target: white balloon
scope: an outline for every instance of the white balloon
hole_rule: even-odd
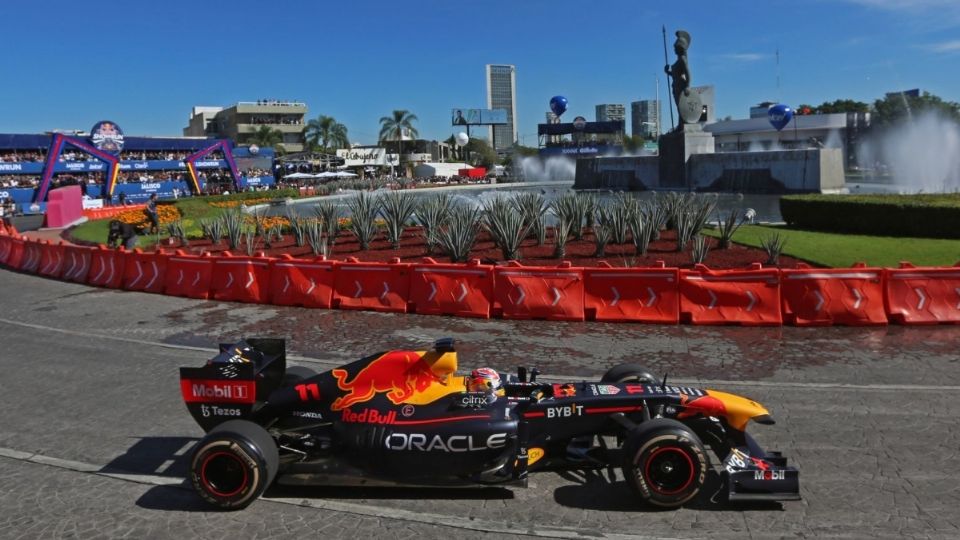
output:
[[[464,132],[460,132],[455,135],[455,140],[458,146],[465,146],[469,141],[469,136]]]

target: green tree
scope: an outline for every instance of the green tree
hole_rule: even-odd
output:
[[[283,143],[283,134],[280,130],[264,125],[258,128],[250,137],[249,142],[256,145],[264,148],[269,147],[275,147]]]
[[[896,93],[874,101],[873,110],[872,125],[882,128],[889,127],[895,124],[902,118],[908,114],[916,115],[923,112],[932,111],[943,117],[960,122],[960,103],[946,101],[925,91],[920,97],[914,97]]]
[[[332,116],[320,115],[315,119],[313,119],[308,122],[304,130],[304,138],[307,145],[312,148],[321,148],[325,151],[334,150],[341,148],[345,148],[349,146],[348,131],[346,126],[336,121]]]
[[[403,154],[402,150],[404,132],[414,139],[418,136],[418,131],[412,126],[418,119],[415,115],[406,110],[394,110],[391,116],[385,116],[380,118],[379,122],[381,126],[379,137],[380,142],[391,140],[398,141],[398,152],[402,159]]]
[[[821,114],[850,113],[860,113],[869,112],[870,106],[866,103],[848,99],[838,99],[832,102],[825,102],[813,109],[814,113]]]
[[[466,146],[464,147],[469,154],[472,165],[485,167],[492,171],[494,166],[497,162],[498,158],[496,153],[487,140],[482,138],[472,137]]]

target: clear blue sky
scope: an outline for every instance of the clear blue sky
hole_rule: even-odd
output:
[[[88,129],[99,119],[116,120],[128,135],[180,135],[193,105],[224,105],[262,98],[295,99],[307,102],[311,117],[327,113],[347,125],[352,141],[374,143],[380,118],[396,108],[415,112],[421,137],[443,139],[456,131],[448,124],[451,107],[485,107],[484,64],[507,63],[517,65],[519,131],[524,144],[536,145],[536,124],[542,122],[551,95],[565,95],[570,103],[567,115],[594,118],[594,105],[652,98],[664,64],[661,24],[692,33],[690,57],[694,85],[715,84],[718,116],[746,117],[750,105],[770,99],[793,105],[845,98],[870,102],[889,91],[919,87],[952,101],[960,100],[960,0],[652,1],[437,0],[321,2],[317,1],[179,0],[81,3],[57,0],[41,2],[4,1],[0,5],[4,50],[0,60],[0,133],[34,133],[56,128]],[[780,90],[776,84],[775,51],[780,51]]]

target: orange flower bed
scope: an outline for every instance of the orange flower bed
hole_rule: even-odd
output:
[[[140,208],[125,211],[118,214],[113,218],[122,222],[141,227],[149,225],[149,220],[144,209]],[[161,226],[174,222],[181,218],[181,213],[174,205],[157,205],[158,217]]]
[[[276,225],[283,227],[289,227],[290,223],[288,218],[280,216],[270,216],[261,218],[264,229],[269,229]],[[245,222],[250,225],[255,225],[257,221],[253,216],[247,216]]]
[[[273,199],[268,198],[257,198],[253,199],[214,202],[207,203],[211,206],[219,208],[234,208],[240,206],[248,206],[266,203]]]

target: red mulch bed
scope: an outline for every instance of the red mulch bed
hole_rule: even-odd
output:
[[[566,246],[566,255],[563,260],[571,262],[573,266],[594,267],[602,260],[613,266],[652,266],[660,259],[669,267],[689,268],[693,266],[690,257],[690,246],[682,254],[675,250],[675,231],[664,231],[659,240],[651,242],[647,254],[643,256],[636,255],[634,246],[630,243],[623,245],[607,244],[605,258],[594,257],[595,247],[592,234],[588,232],[581,241],[571,239]],[[348,230],[340,233],[332,255],[333,259],[341,260],[352,256],[364,262],[388,262],[397,256],[402,262],[421,262],[423,257],[430,256],[438,262],[449,262],[449,258],[441,254],[428,255],[420,227],[410,227],[403,233],[400,250],[394,250],[381,232],[368,251],[361,251],[355,237]],[[717,239],[707,238],[711,245],[705,264],[711,268],[723,269],[742,268],[756,262],[764,263],[767,259],[766,253],[760,249],[739,245],[722,250],[716,249]],[[537,246],[534,239],[525,240],[520,251],[520,263],[529,266],[556,266],[561,260],[553,257],[552,232],[549,232],[546,245]],[[278,256],[286,253],[298,258],[314,258],[310,246],[295,247],[292,234],[285,234],[283,242],[276,242],[267,250],[261,244],[256,248],[269,256]],[[488,233],[482,232],[470,256],[488,265],[502,261],[502,253],[494,245]],[[226,240],[216,247],[207,240],[193,240],[186,249],[177,243],[161,246],[166,249],[180,249],[197,254],[205,252],[217,253],[227,250]],[[799,260],[781,255],[779,267],[795,267]]]

